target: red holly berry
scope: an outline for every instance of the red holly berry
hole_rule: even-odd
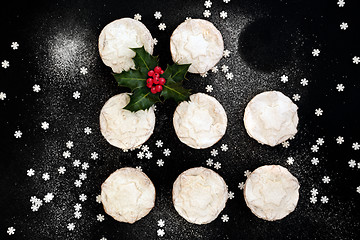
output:
[[[154,68],[154,72],[160,74],[161,70],[162,70],[161,67],[157,66]]]
[[[155,90],[156,88],[156,92],[161,92],[163,88],[162,87],[161,85],[156,85]]]
[[[154,73],[153,77],[155,78],[159,78],[160,77],[159,73]]]
[[[153,79],[152,78],[148,78],[146,82],[147,84],[151,84],[152,86],[153,82]]]
[[[160,74],[163,74],[164,72],[164,70],[162,70],[161,69]]]
[[[145,85],[149,88],[152,88],[153,84],[152,83],[150,84]]]
[[[159,83],[160,85],[164,85],[166,81],[164,78],[159,78]]]
[[[151,87],[151,93],[156,94],[157,93],[156,88],[157,87]]]
[[[159,78],[154,78],[153,83],[155,84],[159,84],[159,80],[160,82]]]
[[[154,75],[154,71],[152,70],[151,69],[148,73],[148,76],[152,77]]]

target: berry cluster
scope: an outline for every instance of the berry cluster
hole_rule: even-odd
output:
[[[149,71],[148,74],[149,77],[146,82],[148,84],[146,85],[149,89],[150,88],[151,93],[155,94],[160,92],[164,89],[163,88],[162,86],[165,84],[166,80],[163,78],[159,76],[165,72],[158,66],[157,65],[154,69]]]

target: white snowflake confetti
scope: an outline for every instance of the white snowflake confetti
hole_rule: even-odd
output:
[[[220,14],[220,18],[225,19],[229,16],[228,15],[226,11],[221,11]]]
[[[66,147],[70,149],[74,146],[74,145],[72,141],[68,141],[67,143],[66,141]]]
[[[356,190],[359,194],[360,192],[360,186],[358,186]]]
[[[212,155],[210,156],[216,157],[218,154],[218,150],[214,149],[212,149],[210,153]]]
[[[163,237],[165,235],[165,231],[163,229],[159,229],[157,230],[157,234],[159,237]]]
[[[84,194],[80,194],[79,196],[79,200],[83,202],[87,200],[87,196]]]
[[[44,199],[43,199],[45,203],[48,203],[53,200],[54,196],[54,194],[52,193],[47,193],[44,197]]]
[[[98,153],[97,152],[93,152],[92,154],[91,152],[91,159],[95,160],[98,159]]]
[[[136,166],[136,169],[140,171],[143,171],[141,166]]]
[[[317,201],[317,197],[315,196],[311,196],[310,198],[310,202],[313,204],[315,204]]]
[[[337,144],[341,145],[344,141],[344,138],[342,136],[338,136],[336,139]]]
[[[320,50],[318,49],[314,49],[313,48],[312,55],[315,57],[319,56],[320,52]]]
[[[162,140],[157,140],[155,144],[157,148],[158,147],[159,148],[163,146],[163,144]]]
[[[213,89],[212,85],[208,85],[205,87],[207,93],[208,92],[212,92],[213,90]]]
[[[30,176],[34,176],[35,172],[31,167],[28,171],[27,169],[27,176],[32,177]]]
[[[97,216],[97,221],[101,222],[104,221],[105,217],[103,216],[105,215],[99,214]]]
[[[69,223],[67,226],[67,227],[69,231],[73,231],[75,228],[75,224],[73,223]]]
[[[357,142],[356,142],[352,144],[352,148],[355,150],[359,150],[360,148],[360,144]]]
[[[280,81],[284,83],[288,82],[288,76],[284,75],[283,75],[280,77]]]
[[[213,164],[213,159],[210,158],[206,160],[206,165],[211,167]]]
[[[17,50],[19,46],[20,45],[16,42],[12,42],[11,47],[13,50]]]
[[[221,168],[221,163],[217,162],[215,163],[214,164],[214,168],[217,170]]]
[[[41,89],[40,85],[36,84],[33,86],[33,91],[38,93],[39,91],[40,93]]]
[[[80,160],[74,160],[73,163],[74,168],[75,167],[79,167],[81,164]]]
[[[225,77],[227,78],[225,79],[232,80],[234,76],[233,73],[229,72],[227,73],[226,73]]]
[[[244,172],[244,176],[246,177],[250,177],[248,176],[252,173],[248,170],[247,170],[245,171]]]
[[[354,64],[359,64],[360,62],[360,57],[356,56],[355,55],[352,59]]]
[[[76,203],[74,206],[74,208],[76,211],[80,211],[82,208],[82,207],[80,203]]]
[[[230,55],[231,51],[226,49],[226,50],[223,51],[223,57],[227,58],[231,56]]]
[[[145,153],[145,158],[150,159],[154,156],[153,155],[151,151],[150,153],[149,151]]]
[[[145,152],[149,151],[150,148],[146,145],[142,145],[141,148],[142,151]]]
[[[42,176],[43,180],[47,181],[51,178],[50,177],[49,173],[44,173]]]
[[[101,195],[97,195],[96,197],[96,201],[97,203],[101,203]]]
[[[209,18],[211,16],[211,12],[209,10],[205,10],[203,13],[203,16],[207,18]]]
[[[162,15],[160,11],[156,11],[154,14],[155,19],[159,19],[163,16]]]
[[[5,69],[9,67],[10,66],[9,61],[5,60],[3,60],[1,64],[4,69],[5,67]]]
[[[238,187],[241,191],[242,189],[243,191],[245,184],[244,182],[240,182],[238,185]]]
[[[155,38],[153,38],[153,44],[156,45],[158,44],[158,40]]]
[[[318,193],[318,189],[314,188],[312,188],[310,192],[311,192],[311,195],[316,196]]]
[[[74,183],[74,185],[77,187],[81,187],[82,185],[82,181],[78,179],[79,180],[75,180]]]
[[[315,157],[314,156],[311,160],[311,162],[313,165],[317,165],[319,163],[319,159]]]
[[[73,93],[73,98],[75,99],[79,99],[81,94],[79,93],[81,92],[76,91],[74,92]]]
[[[322,196],[320,200],[323,204],[328,203],[329,199],[327,196]]]
[[[220,148],[221,148],[222,151],[227,151],[229,149],[227,144],[222,144]]]
[[[229,67],[226,65],[222,65],[221,67],[221,71],[225,73],[229,71]]]
[[[285,141],[282,143],[282,147],[287,148],[291,145],[290,144],[289,141]]]
[[[234,192],[230,191],[228,193],[228,197],[230,200],[234,198]]]
[[[11,235],[15,234],[15,228],[13,227],[8,227],[7,232],[8,235]]]
[[[352,159],[348,162],[349,166],[349,167],[354,168],[356,165],[356,161]]]
[[[74,216],[76,219],[80,219],[82,216],[82,215],[80,211],[76,211],[74,212]]]
[[[222,215],[221,220],[224,222],[228,222],[229,220],[229,218],[227,214],[223,214],[225,215]]]
[[[4,92],[0,92],[0,100],[5,100],[6,98],[6,94]]]
[[[66,168],[62,166],[58,168],[59,175],[60,174],[64,174],[66,172]]]
[[[342,22],[340,25],[340,29],[342,30],[346,30],[348,27],[348,23]]]
[[[88,73],[88,71],[86,67],[81,67],[80,69],[80,73],[84,75]]]
[[[337,84],[336,88],[338,91],[339,92],[345,91],[344,90],[345,86],[342,84]]]
[[[87,177],[86,173],[82,173],[80,174],[79,175],[79,179],[81,180],[85,180]]]
[[[345,1],[343,0],[339,0],[337,3],[339,7],[344,7],[345,3]]]
[[[22,136],[22,132],[19,130],[17,130],[17,132],[16,130],[14,134],[15,138],[21,138]]]
[[[316,141],[317,145],[318,145],[322,146],[324,143],[324,139],[322,138],[318,138]]]
[[[65,159],[70,158],[71,154],[68,150],[63,152],[63,156]]]
[[[324,176],[322,179],[323,182],[327,184],[330,182],[330,177],[328,176]]]
[[[223,0],[224,3],[229,3],[231,1],[229,0]]]
[[[157,161],[157,165],[160,167],[164,166],[164,161],[162,159],[158,159]]]
[[[134,15],[134,20],[141,21],[142,17],[139,13],[138,13]]]
[[[209,0],[206,0],[204,3],[205,8],[211,8],[212,4],[213,3]]]
[[[143,159],[145,155],[144,152],[140,151],[142,152],[137,153],[137,158],[142,159]]]
[[[41,123],[41,128],[45,130],[49,129],[49,123],[45,121]]]
[[[90,127],[86,127],[85,129],[84,127],[84,133],[88,135],[92,133],[92,129]]]
[[[292,157],[288,157],[287,162],[290,166],[291,165],[294,163],[294,158]]]
[[[304,78],[300,80],[300,84],[303,86],[307,86],[309,81],[305,78]]]
[[[317,145],[312,145],[311,150],[313,152],[318,152],[319,148],[319,146]]]
[[[315,115],[317,116],[321,116],[323,114],[323,110],[320,108],[316,109],[315,110]]]
[[[163,153],[166,157],[170,156],[171,152],[169,149],[164,149]]]
[[[294,94],[293,97],[292,97],[294,101],[299,101],[301,97],[299,94]]]
[[[89,168],[89,164],[86,162],[85,161],[82,165],[82,168],[83,170],[87,170]]]
[[[219,67],[215,66],[211,68],[211,70],[213,73],[217,73],[218,72],[218,68]]]
[[[199,75],[203,78],[206,78],[208,76],[208,72],[204,72],[206,73],[202,73]]]
[[[164,227],[165,225],[165,221],[163,219],[159,219],[158,222],[157,222],[159,227]]]
[[[158,26],[159,30],[164,31],[166,28],[166,24],[164,23],[160,23]]]

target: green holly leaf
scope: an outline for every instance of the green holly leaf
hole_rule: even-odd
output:
[[[175,63],[172,65],[167,65],[167,67],[162,76],[163,77],[166,79],[170,77],[173,81],[178,82],[180,82],[186,79],[186,74],[191,64],[179,64]]]
[[[170,99],[171,98],[175,100],[177,102],[185,101],[189,100],[190,93],[190,89],[186,89],[182,86],[182,82],[176,82],[170,78],[167,78],[166,83],[167,84],[163,85],[163,89],[161,92],[160,96],[164,98],[164,100]]]
[[[142,72],[147,74],[147,72],[153,69],[157,66],[158,66],[158,58],[157,56],[153,56],[145,50],[144,46],[140,48],[131,48],[136,54],[133,60],[135,64],[135,68],[141,71]]]
[[[137,88],[143,87],[146,86],[146,82],[147,76],[143,73],[137,70],[131,70],[131,69],[128,71],[124,71],[120,73],[113,73],[113,75],[118,83],[119,86],[126,87],[130,88],[131,90],[132,91]]]
[[[123,108],[134,112],[135,112],[139,110],[145,110],[149,108],[154,104],[157,102],[160,102],[159,94],[152,94],[149,89],[145,86],[146,87],[136,88],[133,93],[130,97],[130,102]]]

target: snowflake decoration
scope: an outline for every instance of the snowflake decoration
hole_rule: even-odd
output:
[[[357,142],[356,142],[352,144],[352,148],[355,150],[359,150],[360,148],[360,144]]]
[[[312,196],[316,196],[318,193],[318,189],[314,188],[310,191]]]
[[[346,30],[348,27],[348,23],[342,22],[340,25],[340,29],[342,30]]]
[[[85,161],[82,165],[82,168],[83,170],[87,170],[89,168],[89,164],[86,162]]]
[[[170,156],[171,152],[169,149],[164,149],[163,153],[166,157]]]
[[[226,50],[223,51],[223,57],[227,58],[231,56],[230,55],[231,51],[226,49]]]
[[[165,235],[165,231],[163,229],[159,229],[157,230],[157,234],[159,237],[163,237]]]
[[[289,141],[285,141],[282,143],[282,147],[287,148],[291,145],[290,144]]]
[[[80,203],[76,203],[74,206],[74,208],[76,211],[80,211],[82,208],[82,207]]]
[[[221,163],[217,162],[214,164],[214,168],[217,170],[221,168]]]
[[[140,171],[143,171],[141,166],[136,166],[136,169]]]
[[[345,86],[342,84],[337,84],[336,88],[338,91],[339,92],[345,91],[344,90]]]
[[[234,76],[233,73],[229,72],[227,73],[226,73],[225,77],[227,78],[225,79],[232,80]]]
[[[70,158],[71,154],[68,150],[63,152],[63,156],[65,159]]]
[[[159,219],[157,223],[159,224],[156,224],[160,227],[164,227],[165,225],[165,221],[161,219]]]
[[[243,191],[245,184],[244,182],[240,182],[238,185],[238,187],[241,191],[242,189]]]
[[[298,94],[294,94],[292,98],[293,98],[294,101],[299,101],[301,96]]]
[[[209,18],[211,16],[211,12],[209,10],[205,10],[203,13],[203,16],[207,18]]]
[[[319,163],[319,159],[315,157],[311,159],[311,162],[313,165],[317,165]]]
[[[81,164],[80,160],[74,160],[73,163],[74,168],[75,167],[79,167]]]
[[[15,234],[15,228],[13,227],[8,227],[7,232],[8,235],[11,235]]]
[[[160,23],[158,26],[159,30],[164,31],[166,28],[166,24],[164,23]]]
[[[9,67],[10,66],[9,61],[5,60],[3,60],[1,64],[4,69],[5,67],[5,69]]]
[[[151,151],[150,153],[149,151],[145,153],[145,158],[150,159],[154,156],[153,155]]]
[[[225,73],[229,71],[229,67],[226,65],[222,65],[221,67],[221,71]]]
[[[292,165],[294,162],[294,158],[292,157],[288,157],[287,161],[288,165]]]
[[[85,180],[87,177],[86,173],[83,173],[79,174],[80,181],[81,180]]]
[[[322,179],[323,182],[327,184],[330,182],[330,177],[328,176],[324,176]]]
[[[344,138],[342,136],[338,136],[336,139],[337,144],[341,145],[344,141]]]
[[[12,42],[11,47],[13,50],[17,50],[19,46],[20,45],[16,42]]]
[[[250,177],[248,176],[252,173],[248,170],[247,170],[245,171],[244,172],[244,176],[246,177]]]
[[[86,127],[85,129],[84,127],[84,133],[88,135],[92,133],[92,129],[90,127]]]
[[[79,196],[79,200],[83,202],[87,200],[87,196],[84,194],[80,194]]]
[[[75,224],[74,223],[70,223],[67,225],[67,229],[70,231],[73,231],[75,228]]]
[[[74,145],[72,141],[68,141],[67,143],[66,141],[66,147],[70,149],[74,146]]]
[[[214,149],[212,149],[210,153],[212,155],[210,156],[216,157],[218,154],[218,150]]]
[[[27,176],[32,177],[30,176],[34,176],[35,172],[31,167],[28,171],[27,169]]]
[[[49,173],[44,173],[42,176],[42,177],[44,181],[48,181],[50,178],[50,177]]]
[[[142,159],[144,158],[145,154],[145,153],[141,151],[142,152],[137,153],[137,158]]]
[[[164,166],[164,161],[162,159],[158,159],[157,161],[157,165],[160,167]]]
[[[92,154],[91,152],[91,159],[95,160],[98,159],[98,153],[97,152],[93,152]]]
[[[206,160],[206,165],[211,167],[213,164],[213,159],[210,158]]]
[[[316,109],[315,110],[315,115],[317,116],[321,116],[323,114],[323,110],[320,108]]]
[[[213,90],[213,89],[212,85],[208,85],[205,87],[207,93],[208,92],[212,92]]]
[[[82,216],[82,215],[80,211],[76,211],[74,212],[74,216],[76,219],[80,219]]]
[[[360,186],[358,186],[356,190],[359,194],[360,192]]]
[[[229,218],[227,214],[223,214],[225,215],[222,215],[221,220],[224,222],[228,222],[229,220]]]
[[[213,73],[217,73],[218,72],[218,68],[219,67],[215,66],[211,68],[211,70]]]
[[[155,19],[159,19],[163,16],[162,15],[160,11],[156,11],[154,14]]]
[[[101,195],[97,195],[96,197],[96,201],[97,203],[101,203]]]
[[[202,73],[199,75],[203,78],[207,77],[208,76],[208,72],[204,72],[206,73]]]
[[[37,93],[41,91],[41,87],[37,84],[36,83],[33,87],[33,91]]]
[[[227,151],[228,149],[228,145],[226,144],[222,144],[221,147],[220,147],[222,151]]]
[[[228,15],[226,11],[221,11],[220,14],[220,18],[225,19],[229,16]]]
[[[134,15],[134,20],[141,21],[142,17],[139,13],[138,13]]]
[[[355,55],[352,59],[354,64],[359,64],[360,62],[360,57],[356,56]]]
[[[329,199],[327,196],[322,196],[320,200],[323,204],[328,203]]]
[[[305,78],[304,78],[300,80],[300,84],[303,86],[307,86],[309,81]]]
[[[6,98],[6,94],[4,92],[0,92],[0,100],[5,100]]]
[[[41,123],[41,128],[45,130],[49,129],[49,123],[45,121]]]
[[[19,130],[17,130],[17,132],[16,130],[14,134],[15,138],[21,138],[22,136],[22,132]]]
[[[78,179],[79,180],[75,180],[74,183],[74,185],[77,187],[81,187],[82,185],[82,181]]]
[[[230,191],[228,193],[228,197],[230,200],[234,198],[234,192]]]
[[[312,145],[311,150],[313,152],[318,152],[319,148],[319,146],[317,145]]]
[[[73,98],[75,99],[79,99],[81,94],[79,93],[81,92],[76,91],[74,92],[73,93]]]
[[[156,45],[158,44],[158,40],[155,38],[153,38],[153,42],[155,46]]]
[[[229,0],[223,0],[224,3],[229,3],[231,1]]]
[[[205,8],[211,8],[212,4],[213,3],[209,0],[205,1],[204,4]]]
[[[97,216],[97,221],[101,222],[104,221],[105,217],[103,216],[105,215],[99,214]]]
[[[356,165],[356,161],[352,159],[348,162],[349,166],[349,167],[354,168]]]
[[[284,75],[283,75],[280,77],[280,81],[284,83],[288,82],[288,76]]]
[[[149,151],[150,147],[149,149],[148,145],[142,145],[141,148],[142,151],[145,152]]]
[[[339,7],[344,7],[345,3],[345,1],[343,0],[339,0],[337,3]]]
[[[86,67],[81,67],[80,69],[80,73],[84,75],[88,73],[88,71]]]
[[[45,203],[48,203],[53,200],[54,196],[54,194],[52,193],[47,193],[44,197],[44,199],[43,199]]]
[[[163,144],[162,140],[157,140],[155,144],[157,148],[158,147],[159,148],[163,146]]]
[[[317,145],[318,145],[322,146],[324,143],[324,139],[322,138],[318,138],[316,141]]]
[[[312,55],[315,57],[319,56],[320,52],[320,50],[318,49],[314,49],[313,48]]]
[[[310,202],[313,204],[315,204],[317,201],[317,197],[315,196],[311,196],[310,198]]]

